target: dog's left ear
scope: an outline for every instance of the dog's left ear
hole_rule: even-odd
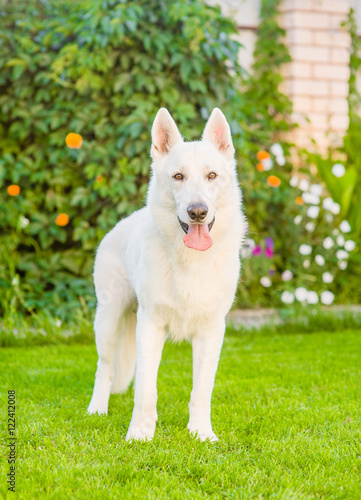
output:
[[[232,141],[230,128],[228,123],[222,111],[218,108],[214,108],[209,118],[204,130],[202,138],[204,140],[206,140],[214,144],[220,152],[230,157],[233,157],[235,152]]]
[[[163,155],[168,154],[172,147],[177,143],[183,141],[182,137],[172,117],[166,108],[161,108],[158,112],[154,120],[152,128],[152,138],[151,155],[153,159],[160,159]]]

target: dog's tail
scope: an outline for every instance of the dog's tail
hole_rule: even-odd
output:
[[[136,326],[136,313],[131,313],[125,318],[121,333],[119,336],[116,351],[114,354],[113,369],[113,374],[111,388],[111,393],[121,393],[126,390],[133,379],[135,374],[136,362],[136,336],[135,332]]]

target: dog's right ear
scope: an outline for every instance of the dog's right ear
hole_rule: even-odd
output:
[[[152,128],[152,138],[151,155],[153,159],[160,159],[163,155],[168,154],[174,145],[179,142],[183,142],[182,137],[172,117],[166,108],[161,108],[158,112],[154,120]]]

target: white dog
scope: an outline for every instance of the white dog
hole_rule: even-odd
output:
[[[238,184],[230,128],[223,114],[218,108],[214,109],[206,125],[201,142],[184,142],[176,125],[168,111],[162,107],[157,114],[152,129],[152,174],[145,207],[118,223],[102,240],[96,256],[94,278],[98,303],[95,320],[96,345],[99,357],[93,395],[87,412],[107,414],[110,393],[120,393],[127,389],[135,374],[135,406],[126,439],[151,439],[154,435],[157,418],[157,375],[167,331],[173,340],[191,339],[193,352],[193,387],[190,401],[188,430],[202,440],[216,440],[211,423],[211,396],[225,329],[225,317],[233,302],[240,269],[239,251],[244,234],[245,223],[241,208],[241,194]]]

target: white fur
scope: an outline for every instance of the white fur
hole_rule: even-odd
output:
[[[95,321],[96,343],[99,357],[93,396],[88,409],[89,413],[107,413],[110,392],[124,392],[135,375],[135,406],[126,439],[152,439],[157,418],[156,405],[157,398],[156,379],[166,332],[175,340],[191,339],[193,348],[193,387],[189,408],[190,415],[188,429],[202,440],[217,440],[211,425],[211,396],[225,329],[225,317],[233,302],[239,274],[239,251],[244,232],[244,219],[241,209],[241,195],[236,176],[234,152],[229,126],[220,109],[214,109],[208,121],[201,142],[184,142],[170,114],[164,108],[159,110],[152,128],[152,177],[149,187],[146,206],[120,222],[102,240],[96,256],[94,276],[98,304]],[[208,224],[216,217],[210,235],[214,243],[207,251],[200,251],[186,247],[183,241],[184,234],[177,217],[187,224],[191,222],[186,209],[191,203],[207,204],[208,213],[204,222]],[[172,177],[179,172],[185,176],[181,182]],[[218,178],[211,180],[207,177],[210,172],[215,172]]]

